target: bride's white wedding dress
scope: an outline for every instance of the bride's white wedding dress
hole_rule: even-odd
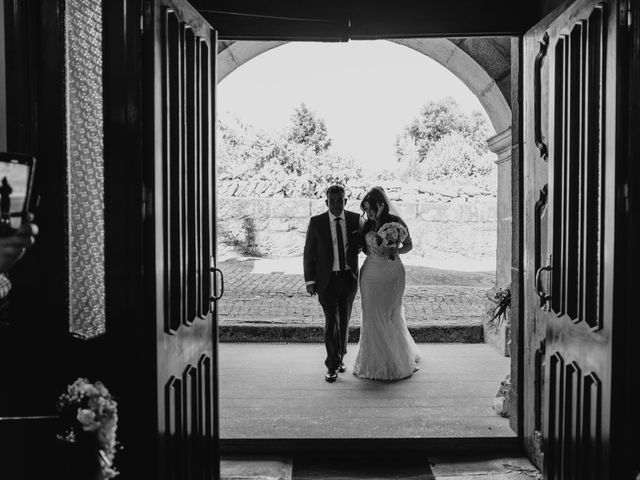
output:
[[[367,255],[360,273],[361,319],[360,336],[357,355],[352,372],[359,377],[381,380],[394,380],[409,377],[418,369],[417,363],[420,358],[419,352],[406,324],[403,302],[403,296],[405,288],[405,269],[398,254],[393,261],[389,259],[386,248],[377,245],[375,232],[371,231],[366,234]]]

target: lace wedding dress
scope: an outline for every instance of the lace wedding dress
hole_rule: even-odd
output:
[[[407,326],[404,312],[403,297],[405,286],[405,268],[398,255],[393,261],[388,258],[386,248],[377,245],[375,232],[371,231],[366,234],[367,256],[360,271],[361,321],[360,336],[357,355],[352,372],[359,377],[381,380],[394,380],[409,377],[418,369],[417,363],[421,357]]]

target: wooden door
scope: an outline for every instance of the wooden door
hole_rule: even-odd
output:
[[[143,81],[145,149],[144,181],[148,198],[144,235],[145,253],[145,285],[155,304],[149,313],[155,326],[156,346],[159,461],[157,478],[177,479],[216,478],[218,466],[217,455],[217,329],[216,318],[210,301],[212,288],[210,271],[214,265],[214,214],[213,193],[214,179],[213,158],[216,33],[188,3],[181,1],[157,0],[144,4],[145,28],[143,62],[146,62]]]
[[[524,251],[525,332],[524,433],[527,450],[537,463],[543,463],[546,479],[611,479],[610,445],[615,403],[612,371],[616,340],[616,309],[620,307],[620,248],[616,249],[624,212],[624,179],[619,170],[624,159],[620,149],[625,132],[620,121],[623,111],[617,105],[623,94],[623,79],[620,75],[620,23],[623,18],[618,1],[580,0],[560,7],[525,35],[523,76],[524,102]]]
[[[542,417],[545,380],[544,368],[546,339],[546,317],[542,309],[544,301],[539,298],[535,289],[535,275],[541,267],[547,265],[549,252],[548,243],[549,220],[548,169],[549,152],[545,142],[548,142],[548,94],[549,65],[548,50],[549,40],[545,23],[529,31],[524,39],[523,89],[527,94],[523,95],[523,141],[524,163],[523,167],[524,221],[524,281],[525,341],[524,369],[525,375],[523,389],[525,404],[523,419],[525,446],[530,457],[538,467],[542,469]]]

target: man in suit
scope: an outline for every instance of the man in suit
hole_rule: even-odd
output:
[[[335,184],[326,190],[326,203],[329,211],[311,218],[308,226],[304,251],[304,274],[307,290],[310,295],[317,295],[325,315],[325,343],[327,355],[325,362],[327,369],[325,380],[334,383],[338,374],[347,371],[342,359],[347,350],[348,326],[358,281],[358,253],[360,249],[359,233],[360,215],[343,209],[346,203],[344,187]]]

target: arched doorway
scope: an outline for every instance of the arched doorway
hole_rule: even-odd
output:
[[[254,98],[250,100],[249,99],[248,104],[253,105],[260,106],[255,108],[259,108],[263,110],[270,111],[270,108],[267,106],[265,104],[260,98]],[[244,84],[244,91],[247,92],[247,96],[249,95],[248,92],[252,92],[254,89],[254,83],[246,83],[248,84]],[[408,55],[410,54],[416,56],[416,57],[420,57],[420,55],[415,55],[415,53],[410,53],[405,47],[404,50],[401,46],[395,45],[397,46],[389,46],[397,50],[402,50],[406,51]],[[221,99],[224,95],[225,97],[224,87],[221,87],[219,92]],[[297,69],[301,69],[304,70],[307,76],[313,76],[315,75],[309,73],[298,65],[296,65]],[[260,78],[260,74],[258,76],[254,70],[254,74],[249,76],[253,79]],[[417,62],[421,62],[428,63],[428,60],[423,57],[421,58],[423,59],[418,59]],[[260,314],[264,315],[265,314],[265,310],[264,306],[260,309]],[[389,63],[387,63],[383,60],[380,61],[382,65],[386,65]],[[274,54],[268,54],[270,55],[265,55],[264,59],[265,58],[269,58]],[[318,62],[321,64],[324,65],[327,63],[323,60]],[[235,80],[232,78],[227,78],[227,82],[231,81],[232,82]],[[299,82],[305,82],[304,78],[300,79],[299,78]],[[304,54],[300,53],[299,54],[298,59],[304,58],[299,55],[303,55]],[[497,84],[495,81],[493,84],[497,90]],[[233,375],[233,378],[237,379],[239,374],[237,375]],[[261,88],[255,88],[255,90],[261,90],[262,86],[259,87]],[[443,61],[445,61],[445,55],[442,55]],[[256,63],[262,63],[262,61],[263,60],[255,62]],[[257,273],[254,269],[251,273]],[[279,264],[278,266],[280,270],[280,267],[283,265]],[[228,342],[231,340],[227,339],[224,341]],[[309,355],[302,355],[303,357],[307,357]],[[241,72],[238,72],[237,75],[241,74]],[[398,77],[402,78],[403,74]],[[223,267],[223,270],[225,270],[225,274],[226,276],[226,271]],[[337,87],[333,87],[336,88],[340,88],[339,86]],[[242,84],[244,82],[238,82]],[[275,370],[279,371],[279,368]],[[227,393],[227,390],[225,390],[225,393]],[[253,347],[251,350],[254,351]],[[312,374],[310,377],[313,378]],[[351,42],[354,43],[358,43],[356,42]],[[427,82],[428,84],[428,80],[427,78]],[[496,382],[496,384],[498,383],[500,382]],[[225,387],[226,389],[226,385],[225,383]],[[378,58],[375,59],[379,60]],[[244,192],[243,195],[241,196],[244,196]],[[340,48],[340,46],[337,47]],[[424,80],[423,83],[425,83]],[[487,90],[486,87],[485,90]],[[233,342],[233,340],[230,341]],[[290,227],[285,227],[288,228]]]
[[[511,123],[512,118],[511,105],[511,39],[507,37],[492,37],[490,38],[468,38],[458,39],[436,38],[397,39],[391,41],[419,52],[431,58],[446,68],[462,81],[478,99],[488,116],[496,132],[495,136],[487,139],[489,149],[497,155],[497,225],[496,284],[502,287],[509,287],[511,280]],[[218,69],[217,80],[218,84],[236,69],[256,57],[268,51],[288,43],[283,41],[220,41],[217,59]]]

